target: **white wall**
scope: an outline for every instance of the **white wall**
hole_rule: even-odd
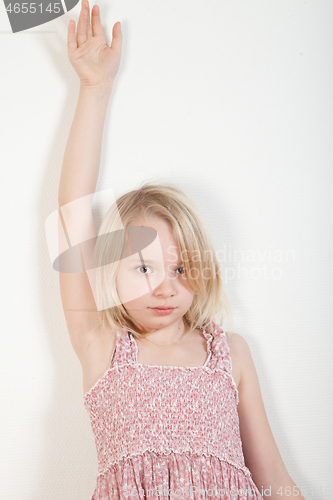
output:
[[[323,0],[103,1],[99,3],[103,24],[110,44],[112,25],[119,20],[122,24],[124,42],[121,64],[109,106],[103,138],[101,169],[97,190],[113,187],[116,196],[136,187],[143,179],[155,176],[177,183],[197,203],[208,223],[219,249],[222,263],[225,266],[225,285],[234,312],[235,330],[248,340],[261,382],[266,411],[280,452],[294,482],[302,489],[308,489],[307,500],[333,499],[332,468],[332,148],[333,114],[333,2]],[[70,343],[61,304],[58,274],[52,269],[47,249],[44,221],[57,208],[57,194],[62,158],[78,97],[79,81],[67,58],[66,36],[69,19],[78,20],[80,7],[48,24],[12,35],[3,4],[0,12],[1,81],[1,497],[7,500],[90,500],[95,486],[98,463],[88,414],[83,406],[81,366]],[[223,249],[240,252],[222,262]],[[276,261],[279,250],[283,262]]]

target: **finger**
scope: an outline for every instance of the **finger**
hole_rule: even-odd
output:
[[[77,42],[79,46],[83,44],[86,40],[87,36],[87,25],[89,14],[86,4],[86,0],[82,0],[81,6],[81,10],[78,22],[77,29]]]
[[[87,38],[91,38],[93,36],[92,33],[92,28],[90,22],[90,9],[89,0],[86,0],[87,4],[88,13],[87,26],[86,34]]]
[[[121,52],[122,44],[122,36],[121,25],[119,21],[113,26],[112,35],[112,40],[111,47],[114,51],[115,50],[120,53]]]
[[[105,35],[104,34],[103,27],[102,27],[100,15],[100,11],[98,5],[94,5],[92,11],[92,26],[93,36]]]
[[[68,27],[67,45],[67,49],[69,54],[77,49],[77,43],[75,35],[75,22],[74,20],[70,20]]]

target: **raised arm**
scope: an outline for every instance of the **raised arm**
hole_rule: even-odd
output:
[[[96,236],[91,209],[92,196],[95,191],[98,178],[102,140],[105,117],[114,81],[120,64],[122,37],[120,22],[115,23],[113,27],[111,48],[107,44],[100,18],[99,9],[97,5],[92,8],[90,25],[89,0],[82,0],[81,8],[76,35],[75,31],[75,22],[71,20],[68,27],[68,57],[80,79],[80,87],[77,106],[64,155],[58,195],[59,207],[64,209],[66,224],[60,210],[60,216],[70,244],[75,240],[82,242]],[[63,308],[72,345],[75,351],[79,355],[85,335],[97,328],[97,309],[86,272],[80,273],[69,273],[59,272],[60,288]]]

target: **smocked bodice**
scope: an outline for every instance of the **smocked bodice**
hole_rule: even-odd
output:
[[[160,454],[181,453],[216,457],[243,471],[246,476],[250,476],[250,472],[245,466],[240,436],[237,408],[238,400],[238,392],[231,373],[231,361],[225,333],[218,323],[212,322],[210,328],[203,331],[207,344],[208,357],[204,365],[199,367],[154,366],[138,364],[138,349],[134,337],[126,330],[117,334],[116,344],[110,367],[99,381],[84,396],[84,404],[90,415],[97,450],[99,475],[105,474],[113,464],[118,464],[125,458],[137,456],[149,451]]]

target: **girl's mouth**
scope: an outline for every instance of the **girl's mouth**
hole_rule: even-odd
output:
[[[171,313],[175,308],[151,308],[152,310],[161,315],[166,315]]]

